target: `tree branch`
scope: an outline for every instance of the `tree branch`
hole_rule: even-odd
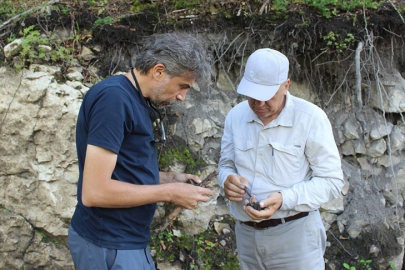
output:
[[[18,14],[6,21],[2,24],[0,26],[0,31],[1,31],[9,24],[14,21],[15,21],[21,17],[22,17],[30,13],[35,12],[33,11],[43,8],[41,7],[52,5],[56,3],[59,3],[60,0],[52,0],[40,6],[34,7],[22,13]]]
[[[391,0],[388,0],[388,1],[397,12],[401,19],[404,24],[405,24],[405,21],[401,14],[398,10],[394,4]]]

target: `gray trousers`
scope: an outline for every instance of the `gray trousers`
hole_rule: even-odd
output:
[[[321,219],[319,211],[312,211],[308,216],[282,224],[262,230],[258,230],[242,223],[238,221],[236,224],[236,237],[239,262],[243,270],[321,270],[325,269],[325,265],[323,256],[326,248],[326,234],[324,226]]]
[[[99,247],[84,239],[75,232],[70,225],[68,233],[68,243],[74,264],[76,270],[155,270],[155,268],[150,252],[148,248],[137,250],[122,250],[110,249]]]

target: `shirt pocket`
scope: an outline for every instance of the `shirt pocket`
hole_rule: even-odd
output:
[[[254,163],[254,142],[251,140],[243,139],[239,138],[235,138],[234,142],[235,160],[235,164],[237,168],[241,167],[251,169]]]
[[[301,157],[303,155],[303,151],[301,148],[294,145],[285,145],[280,143],[274,142],[269,142],[269,146],[271,151],[271,157],[268,168],[268,172],[274,181],[278,186],[285,187],[290,187],[295,184],[301,181],[300,177],[300,173]]]

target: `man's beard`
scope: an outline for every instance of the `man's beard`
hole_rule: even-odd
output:
[[[152,100],[154,104],[159,105],[166,105],[170,103],[170,101],[164,99],[164,96],[166,89],[168,81],[169,83],[170,77],[166,77],[164,80],[156,85],[155,86],[153,90],[153,95],[154,99]]]

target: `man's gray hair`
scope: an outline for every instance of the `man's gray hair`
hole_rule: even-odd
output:
[[[145,42],[143,48],[140,53],[137,54],[135,62],[135,68],[145,75],[151,67],[159,63],[164,65],[169,76],[189,76],[195,79],[197,84],[201,86],[209,84],[212,75],[211,58],[207,50],[206,45],[201,39],[194,35],[183,32],[171,32],[173,33],[155,34],[149,37]]]

